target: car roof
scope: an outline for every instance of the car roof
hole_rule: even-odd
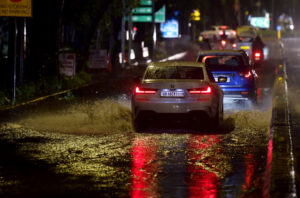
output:
[[[229,28],[229,26],[225,25],[212,25],[211,27],[224,28]]]
[[[240,50],[207,50],[205,51],[201,51],[197,54],[202,55],[243,55],[243,52]]]
[[[164,62],[153,62],[149,63],[148,67],[151,66],[163,67],[168,66],[187,66],[200,67],[204,67],[206,66],[202,63],[189,61],[166,61]]]

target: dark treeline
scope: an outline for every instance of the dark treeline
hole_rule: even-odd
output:
[[[17,80],[19,84],[29,81],[35,81],[44,77],[58,74],[58,54],[60,50],[65,49],[76,53],[77,57],[77,71],[84,69],[88,60],[89,49],[97,45],[104,49],[108,50],[112,58],[113,66],[117,66],[117,58],[120,51],[120,34],[122,13],[128,14],[131,9],[139,5],[140,0],[32,0],[33,4],[33,18],[22,18],[4,17],[0,18],[0,48],[1,52],[0,63],[0,87],[5,88],[12,87],[13,83],[14,38],[15,24],[18,28],[18,33],[16,49],[17,53]],[[190,13],[195,9],[199,9],[201,13],[201,20],[196,24],[199,31],[206,29],[209,25],[220,24],[226,24],[234,27],[247,23],[247,14],[257,15],[261,15],[266,11],[270,13],[274,13],[272,20],[276,19],[283,12],[295,17],[295,10],[299,7],[298,0],[269,0],[265,1],[259,0],[193,0],[186,1],[178,0],[155,0],[155,9],[158,10],[162,5],[166,5],[167,11],[167,18],[177,17],[180,24],[180,35],[189,34]],[[146,25],[138,24],[139,30],[146,33],[151,32],[149,24]],[[24,41],[26,45],[25,51],[20,50]],[[26,36],[21,32],[26,25]],[[96,43],[97,34],[99,38],[98,43]],[[25,66],[20,66],[23,61]],[[178,11],[176,16],[174,11]],[[143,27],[148,29],[143,31]]]

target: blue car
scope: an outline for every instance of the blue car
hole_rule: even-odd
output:
[[[207,51],[201,51],[198,55],[197,62],[205,63],[206,67],[210,70],[213,75],[213,78],[216,79],[221,76],[223,77],[227,77],[227,81],[225,82],[218,83],[224,93],[224,101],[243,101],[247,100],[256,103],[257,101],[257,79],[258,77],[255,71],[251,66],[249,62],[249,58],[245,52],[241,50],[211,50]]]

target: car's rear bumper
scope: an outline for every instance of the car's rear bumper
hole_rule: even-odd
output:
[[[151,112],[157,114],[190,114],[194,112],[202,112],[206,114],[209,118],[213,118],[215,116],[217,107],[217,102],[213,102],[212,100],[208,100],[188,102],[167,102],[169,103],[158,101],[143,101],[133,100],[132,103],[132,109],[134,117],[134,118],[138,117],[141,113],[146,112]]]
[[[241,100],[252,100],[255,96],[255,94],[254,90],[246,90],[248,89],[241,91],[224,91],[224,102],[236,101]]]

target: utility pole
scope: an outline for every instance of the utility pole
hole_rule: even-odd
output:
[[[125,0],[122,0],[122,11],[121,32],[121,67],[124,68],[125,66]]]
[[[241,24],[241,16],[240,5],[240,1],[239,0],[235,0],[235,3],[234,8],[237,18],[237,22],[238,24],[236,25],[240,26]]]
[[[128,30],[129,34],[128,49],[128,64],[131,65],[131,59],[130,55],[131,57],[132,42],[132,14],[131,9],[128,16]]]
[[[14,21],[14,50],[13,67],[14,68],[13,81],[13,99],[12,103],[15,104],[16,100],[16,84],[17,62],[17,40],[18,32],[17,19],[15,16]]]
[[[155,55],[156,41],[156,35],[155,20],[155,8],[154,1],[152,1],[152,37],[153,35],[152,42],[152,61],[155,61],[156,57]]]
[[[19,73],[19,82],[22,84],[24,81],[24,61],[25,43],[25,39],[24,37],[26,36],[25,31],[26,26],[25,25],[25,18],[20,18],[19,21],[20,21],[19,28],[19,66],[20,64]]]
[[[272,30],[276,29],[275,26],[275,22],[276,18],[275,20],[274,6],[274,0],[271,0],[271,29],[274,29]]]

